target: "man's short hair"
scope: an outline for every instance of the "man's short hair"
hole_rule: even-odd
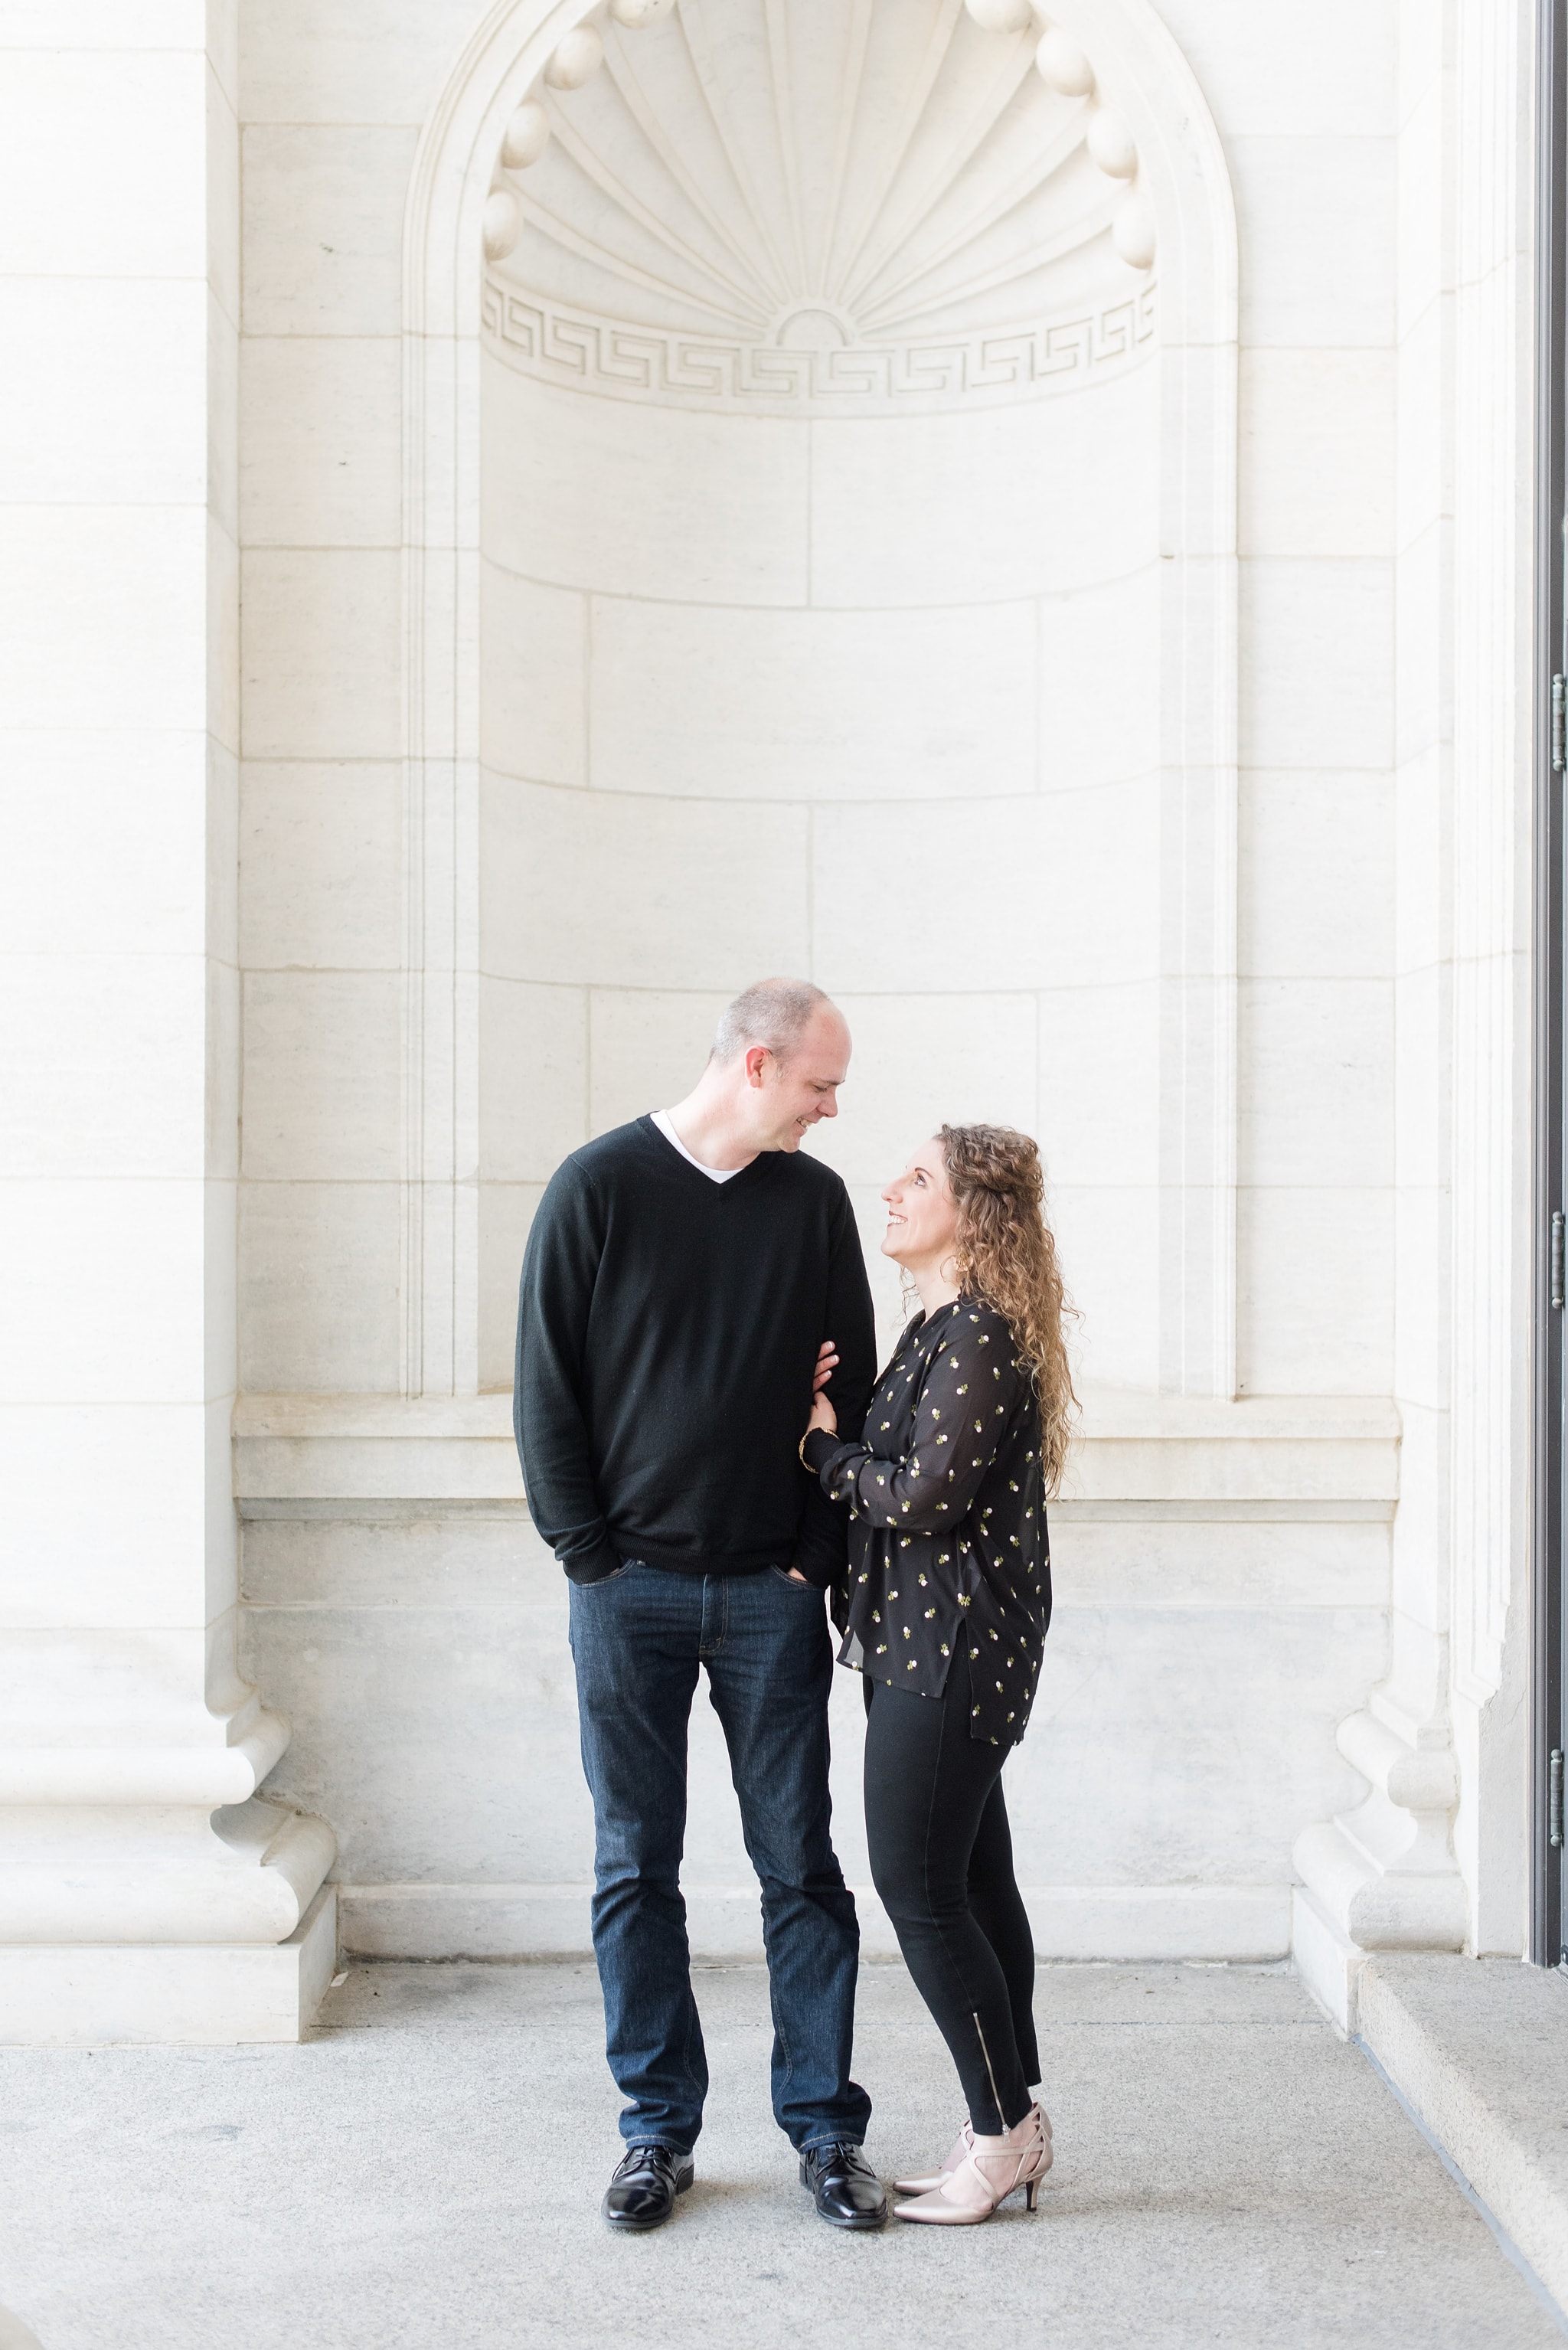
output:
[[[752,984],[732,1002],[720,1021],[711,1057],[722,1065],[734,1059],[753,1045],[763,1045],[782,1062],[794,1049],[816,1009],[831,1001],[824,991],[808,982],[786,978],[770,978]]]

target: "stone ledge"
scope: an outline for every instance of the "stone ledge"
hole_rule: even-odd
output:
[[[1080,1437],[1058,1510],[1097,1516],[1147,1515],[1169,1507],[1187,1516],[1390,1516],[1398,1492],[1399,1419],[1386,1399],[1350,1398],[1249,1399],[1235,1402],[1101,1390],[1087,1395]],[[234,1423],[234,1491],[243,1515],[255,1504],[288,1501],[523,1502],[507,1395],[420,1399],[346,1396],[246,1396],[236,1406]]]
[[[1229,1960],[1263,1964],[1282,1959],[1287,1948],[1289,1891],[1285,1886],[1194,1885],[1023,1887],[1040,1959],[1055,1961]],[[506,1960],[586,1957],[589,1950],[590,1883],[339,1884],[344,1951],[367,1958]],[[760,1960],[764,1954],[756,1884],[732,1887],[687,1883],[683,1887],[692,1954],[702,1960]],[[896,1958],[898,1944],[881,1904],[869,1885],[854,1888],[866,1957]]]
[[[1514,1960],[1376,1954],[1366,1959],[1356,1990],[1361,2040],[1488,2209],[1562,2311],[1568,2307],[1568,1981],[1560,1971],[1528,1967]]]
[[[145,2044],[215,2046],[301,2041],[328,1986],[337,1961],[338,1913],[336,1887],[326,1886],[317,1894],[296,1932],[278,1944],[9,1944],[0,1950],[0,2045],[84,2048]]]

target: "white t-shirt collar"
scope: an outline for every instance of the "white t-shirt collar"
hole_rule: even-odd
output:
[[[699,1160],[687,1148],[674,1128],[669,1110],[663,1109],[651,1113],[652,1121],[658,1129],[685,1160],[715,1183],[723,1184],[743,1170],[716,1170]]]

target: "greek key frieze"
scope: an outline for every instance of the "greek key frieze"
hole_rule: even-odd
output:
[[[508,364],[542,380],[653,403],[836,414],[886,412],[979,400],[1017,400],[1084,386],[1139,361],[1153,343],[1157,289],[1147,283],[1119,302],[1077,316],[915,343],[797,348],[643,327],[571,312],[489,279],[483,287],[483,323],[485,340]]]

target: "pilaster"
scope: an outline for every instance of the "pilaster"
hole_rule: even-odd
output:
[[[1529,1441],[1530,524],[1532,356],[1530,8],[1502,0],[1494,7],[1402,10],[1399,472],[1397,1391],[1406,1428],[1405,1464],[1394,1540],[1390,1669],[1363,1711],[1340,1727],[1339,1750],[1370,1783],[1361,1804],[1298,1839],[1293,1947],[1300,1970],[1343,2026],[1355,2028],[1357,1975],[1371,1950],[1521,1951],[1524,1935],[1523,1698]]]
[[[0,278],[26,291],[35,414],[0,462],[0,595],[8,617],[3,673],[4,989],[10,1001],[0,1167],[0,1254],[9,1270],[0,1328],[0,1459],[7,1503],[0,1574],[0,2041],[295,2038],[319,1993],[336,1945],[331,1830],[258,1794],[289,1730],[238,1677],[236,1547],[227,1443],[234,1389],[238,996],[235,898],[238,716],[236,407],[240,210],[234,0],[213,0],[107,38],[103,11],[59,7],[46,47],[7,50],[3,131],[9,150],[36,148],[39,190],[58,185],[57,155],[76,155],[67,200],[11,215],[0,229]],[[76,328],[84,316],[113,323],[88,352]]]

